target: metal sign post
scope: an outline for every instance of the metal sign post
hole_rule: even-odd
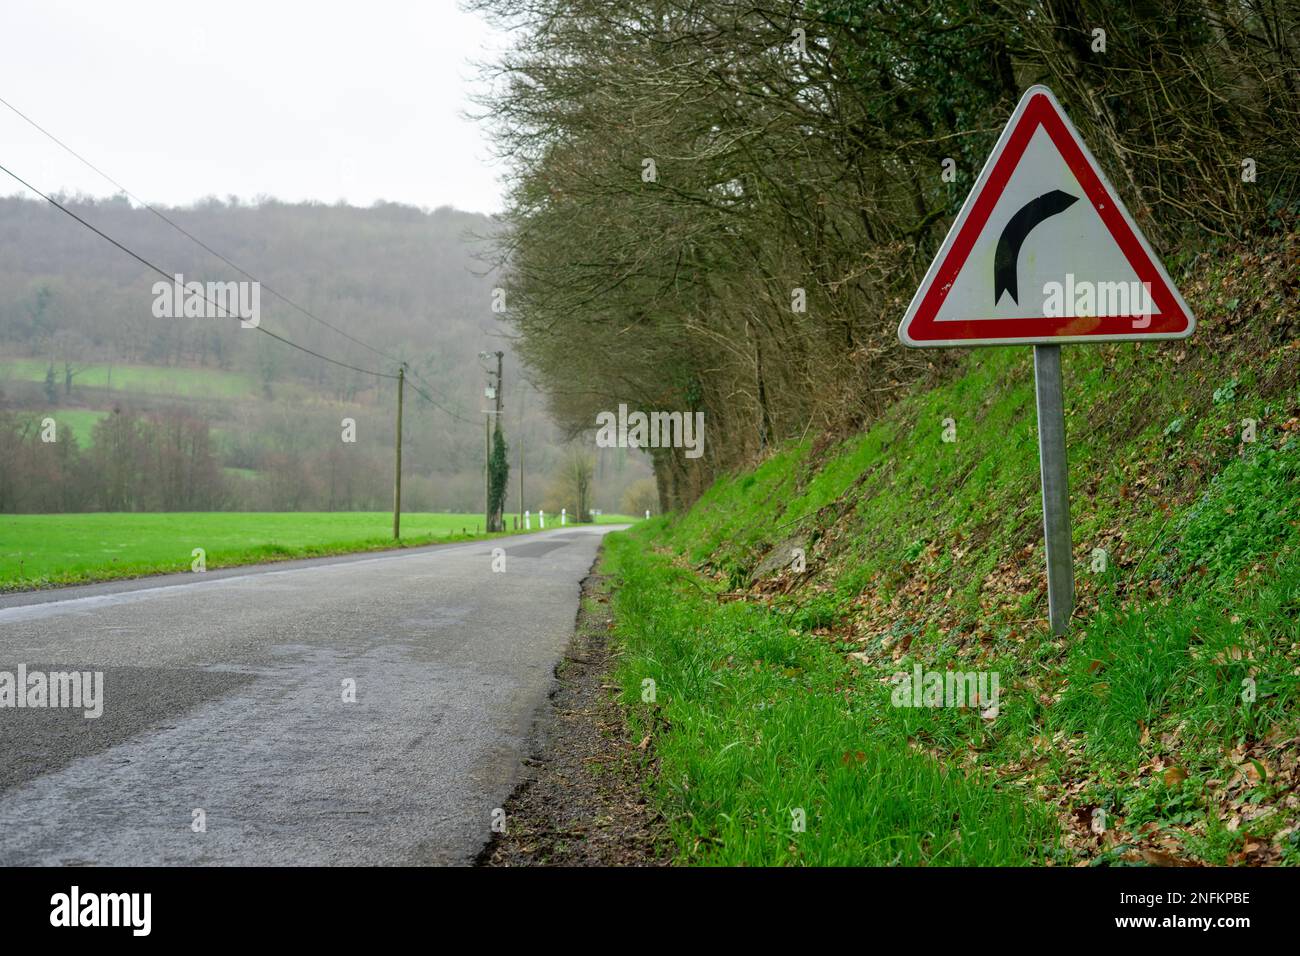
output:
[[[1049,614],[1052,631],[1058,636],[1066,633],[1074,602],[1074,581],[1068,485],[1068,468],[1065,439],[1061,361],[1061,347],[1057,345],[1034,345],[1034,360],[1042,494],[1047,567]]]

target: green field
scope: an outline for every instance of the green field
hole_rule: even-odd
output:
[[[100,513],[44,515],[5,515],[0,518],[0,590],[18,590],[191,569],[193,549],[204,548],[207,569],[283,559],[393,548],[390,513],[366,512],[320,513],[206,513]],[[482,514],[409,513],[402,516],[402,546],[411,546],[481,537]],[[601,524],[634,520],[624,516],[604,515]]]
[[[143,365],[105,365],[89,365],[74,375],[74,388],[84,387],[160,395],[178,395],[193,398],[239,398],[255,396],[259,391],[255,381],[247,375],[210,368],[171,368]],[[40,359],[0,359],[0,381],[6,380],[44,382],[49,364]],[[63,388],[63,371],[61,365],[55,364],[56,383],[61,396]]]
[[[71,408],[62,408],[34,412],[20,411],[17,414],[21,420],[32,422],[34,427],[40,427],[41,422],[47,417],[55,419],[60,442],[70,433],[75,436],[78,446],[83,449],[89,449],[93,444],[93,431],[96,424],[111,414],[109,410],[101,409]],[[215,440],[219,440],[227,434],[228,430],[220,427],[209,427],[209,434]],[[226,471],[243,473],[248,478],[256,475],[255,470],[243,468],[227,468]]]
[[[64,440],[68,431],[74,435],[80,448],[90,448],[93,429],[97,422],[108,415],[109,411],[88,409],[58,409],[52,410],[19,413],[24,420],[30,420],[37,428],[46,417],[55,419],[59,439]]]

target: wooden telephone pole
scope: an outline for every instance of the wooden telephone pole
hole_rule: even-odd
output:
[[[404,363],[399,369],[397,391],[396,435],[395,446],[395,465],[393,507],[393,538],[396,540],[400,538],[402,453],[402,427],[404,384]]]

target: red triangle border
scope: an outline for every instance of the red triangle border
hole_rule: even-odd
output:
[[[963,210],[970,209],[950,246],[945,239],[943,260],[922,285],[898,333],[906,344],[915,346],[942,345],[1006,344],[1097,336],[1107,340],[1182,337],[1191,334],[1195,320],[1126,216],[1117,196],[1113,194],[1058,105],[1043,87],[1030,90],[1014,127],[1001,141],[1003,145],[987,178],[982,178]],[[1134,328],[1134,316],[997,318],[937,321],[936,316],[1039,125],[1044,128],[1141,282],[1149,282],[1156,311],[1146,328]]]

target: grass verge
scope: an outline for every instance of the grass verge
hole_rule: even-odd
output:
[[[682,862],[730,865],[995,865],[1044,861],[1056,848],[1055,822],[1021,787],[1002,785],[979,771],[946,765],[911,740],[910,714],[889,707],[889,692],[866,693],[846,661],[816,636],[791,628],[777,616],[745,602],[719,602],[715,593],[623,534],[608,539],[609,566],[620,582],[614,603],[622,654],[617,674],[633,731],[654,747],[658,765],[653,782]],[[966,721],[982,721],[978,712],[967,712]]]
[[[24,590],[191,570],[197,548],[203,549],[206,568],[213,569],[281,560],[390,549],[481,538],[482,514],[403,513],[401,545],[395,545],[391,536],[392,514],[379,512],[289,513],[206,512],[202,513],[100,513],[0,516],[0,591]],[[616,522],[620,516],[601,516],[604,522]]]
[[[724,476],[685,514],[655,520],[608,542],[621,585],[615,604],[628,650],[624,701],[653,739],[662,763],[650,786],[673,825],[680,859],[691,862],[1186,864],[1300,865],[1300,288],[1295,278],[1300,233],[1214,249],[1173,269],[1200,322],[1187,342],[1069,347],[1063,353],[1078,605],[1067,637],[1048,633],[1032,376],[1029,349],[977,349],[954,378],[906,396],[860,434],[782,447],[748,472]],[[991,720],[972,707],[893,707],[896,675],[923,672],[1000,675],[1000,702]],[[657,704],[640,701],[641,681],[656,681]],[[791,813],[803,808],[807,830],[792,832]]]

